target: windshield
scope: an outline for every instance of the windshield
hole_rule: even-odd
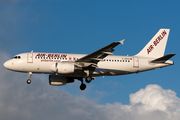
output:
[[[21,59],[21,56],[15,56],[11,59]]]

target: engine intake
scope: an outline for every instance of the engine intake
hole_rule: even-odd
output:
[[[74,78],[67,77],[54,75],[49,75],[49,84],[55,86],[56,86],[66,85],[66,83],[70,83],[74,82]]]

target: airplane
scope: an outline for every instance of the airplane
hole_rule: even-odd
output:
[[[85,78],[86,83],[89,83],[97,77],[104,76],[111,76],[131,74],[155,69],[164,67],[169,66],[174,64],[174,61],[168,60],[176,54],[169,54],[164,56],[165,49],[169,34],[170,29],[160,29],[155,35],[141,51],[137,54],[133,56],[122,56],[114,55],[113,53],[116,46],[124,43],[124,40],[118,41],[119,42],[114,42],[90,54],[78,54],[56,53],[52,53],[34,52],[32,51],[27,53],[23,53],[16,55],[11,59],[5,62],[4,65],[5,68],[12,71],[28,73],[28,78],[27,83],[30,84],[31,80],[32,73],[38,73],[49,74],[49,84],[54,86],[58,86],[65,85],[68,83],[73,83],[75,79],[81,81],[80,90],[86,90],[86,85],[83,80]]]

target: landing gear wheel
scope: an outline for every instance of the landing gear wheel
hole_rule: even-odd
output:
[[[31,80],[29,78],[27,81],[27,84],[30,84],[31,82]]]
[[[81,91],[82,90],[85,90],[86,88],[86,86],[83,82],[80,86]]]
[[[86,77],[85,81],[88,83],[90,83],[92,81],[92,77],[91,76],[87,76],[89,77]]]
[[[27,80],[27,84],[30,84],[31,82],[31,80],[32,72],[28,72],[28,75],[29,79]]]

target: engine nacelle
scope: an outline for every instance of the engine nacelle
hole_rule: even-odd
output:
[[[49,75],[49,84],[55,86],[67,85],[66,84],[66,83],[70,83],[74,82],[74,79],[72,78],[61,76],[53,75]]]
[[[56,63],[50,66],[52,67],[50,67],[51,71],[52,71],[56,73],[63,74],[74,73],[75,69],[75,68],[74,64],[70,63]]]

